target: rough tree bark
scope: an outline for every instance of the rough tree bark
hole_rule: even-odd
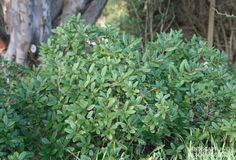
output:
[[[51,34],[51,28],[58,26],[61,22],[65,21],[66,17],[80,13],[87,24],[94,24],[97,20],[106,4],[108,0],[16,0],[0,0],[3,10],[6,27],[10,36],[10,41],[7,49],[5,53],[3,54],[5,58],[11,61],[15,60],[17,63],[21,64],[25,63],[27,59],[27,55],[30,51],[31,46],[37,46],[41,42],[45,42]]]

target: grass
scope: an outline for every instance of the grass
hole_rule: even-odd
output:
[[[196,147],[192,147],[191,144],[189,148],[187,148],[187,160],[236,160],[235,150],[233,148],[229,148],[221,147],[223,148],[213,147],[210,148],[202,146]]]
[[[187,154],[186,156],[186,160],[236,160],[236,149],[233,147],[224,147],[226,146],[218,147],[212,140],[213,144],[213,147],[207,147],[203,145],[202,146],[198,146],[196,147],[191,144],[186,147]],[[167,160],[165,153],[164,155],[164,150],[161,149],[154,153],[150,157],[141,159],[139,160]],[[178,160],[178,158],[174,158],[170,160]]]
[[[201,146],[192,146],[191,142],[186,148],[186,155],[183,155],[180,157],[184,157],[186,156],[186,160],[236,160],[236,149],[232,147],[224,147],[226,146],[221,147],[217,147],[217,146],[213,141],[213,147],[207,147],[203,145]],[[141,160],[178,160],[178,158],[174,158],[170,159],[166,157],[168,157],[165,153],[164,149],[161,147],[159,148],[157,148],[149,157],[143,158],[138,159]],[[106,152],[102,154],[102,157],[96,156],[96,160],[115,160],[114,157],[110,157],[108,152]],[[125,160],[127,159],[122,157],[126,155],[122,155],[119,159],[120,160]],[[81,159],[77,157],[76,160],[83,160]]]

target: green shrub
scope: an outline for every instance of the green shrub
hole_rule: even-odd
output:
[[[204,143],[208,144],[210,137],[214,136],[217,143],[222,143],[226,141],[230,143],[235,142],[235,101],[236,96],[234,92],[235,88],[235,74],[229,72],[227,66],[227,59],[224,53],[206,46],[205,42],[194,36],[190,42],[184,42],[181,33],[172,31],[168,34],[164,33],[157,35],[157,41],[149,44],[143,57],[144,62],[151,70],[147,77],[147,92],[153,90],[149,94],[145,94],[150,100],[147,104],[155,104],[155,108],[149,107],[151,115],[155,114],[155,117],[161,117],[155,121],[153,117],[149,119],[147,125],[154,130],[154,135],[149,137],[155,137],[157,130],[162,140],[161,145],[164,139],[164,145],[169,144],[170,148],[166,150],[167,154],[172,155],[178,155],[180,151],[184,148],[183,143],[187,143],[191,141],[196,144]],[[152,142],[156,142],[156,139],[151,139]]]
[[[25,151],[27,143],[27,137],[22,133],[28,125],[24,115],[22,111],[25,107],[21,101],[20,96],[17,91],[20,80],[23,76],[25,74],[29,71],[26,67],[18,66],[13,63],[10,64],[2,60],[1,59],[0,66],[1,66],[0,73],[0,130],[0,160],[4,157],[10,160],[26,160],[32,157],[33,153]]]
[[[185,42],[180,32],[161,33],[155,42],[149,44],[142,53],[141,40],[125,35],[119,34],[117,30],[111,27],[105,28],[99,28],[82,24],[78,18],[73,17],[68,22],[55,30],[55,34],[41,49],[41,60],[43,64],[32,72],[24,71],[24,77],[10,81],[9,85],[5,85],[7,79],[1,78],[0,84],[3,89],[0,93],[4,95],[0,102],[2,108],[12,109],[11,113],[5,110],[2,120],[5,115],[14,121],[12,128],[5,128],[4,120],[0,122],[0,130],[4,130],[0,147],[4,152],[3,158],[17,156],[26,153],[39,159],[71,159],[77,157],[77,159],[136,159],[145,157],[160,148],[169,156],[183,158],[185,146],[190,141],[197,145],[201,143],[207,143],[211,136],[216,137],[216,143],[222,143],[226,141],[230,143],[235,142],[235,105],[236,97],[234,93],[235,89],[235,75],[227,70],[225,55],[217,50],[208,48],[203,41],[195,37],[190,42]]]

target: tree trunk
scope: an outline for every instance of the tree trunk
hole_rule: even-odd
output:
[[[3,54],[5,58],[11,61],[15,60],[18,64],[23,64],[26,62],[28,54],[30,53],[30,46],[38,46],[41,42],[45,42],[51,34],[51,28],[58,26],[61,22],[65,21],[66,17],[80,13],[87,24],[94,24],[97,20],[106,4],[108,0],[39,0],[9,0],[0,0],[0,2],[5,9],[6,7],[6,12],[3,11],[6,25],[10,34],[10,41],[6,53]]]
[[[105,6],[107,2],[108,1],[102,0],[94,0],[94,2],[93,0],[87,8],[82,15],[82,18],[85,19],[86,23],[90,24],[94,24],[100,16],[102,11]]]
[[[207,36],[208,46],[211,47],[213,46],[214,34],[214,27],[215,23],[214,25],[215,17],[215,7],[216,3],[215,0],[210,0],[209,16],[208,25],[208,34]]]

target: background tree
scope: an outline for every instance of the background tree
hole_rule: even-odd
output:
[[[156,33],[164,32],[168,32],[172,29],[179,30],[181,29],[185,38],[190,39],[195,34],[202,37],[206,40],[211,41],[212,45],[217,48],[225,51],[228,55],[230,66],[236,66],[236,36],[235,32],[236,20],[236,0],[215,1],[215,6],[212,0],[202,0],[198,1],[194,0],[139,0],[135,1],[131,0],[120,0],[118,3],[114,0],[110,0],[103,15],[105,20],[110,23],[115,23],[119,25],[121,30],[132,34],[138,37],[143,37],[143,44],[146,45],[148,41],[152,41],[156,37]],[[113,16],[115,6],[119,10],[123,11],[119,18]]]
[[[11,61],[14,60],[18,63],[21,64],[25,63],[27,59],[27,54],[31,52],[31,53],[35,54],[37,51],[36,46],[41,42],[45,42],[52,33],[51,30],[65,20],[68,16],[80,14],[87,24],[94,24],[97,20],[106,4],[107,0],[40,0],[42,1],[34,0],[2,0],[0,1],[4,20],[5,20],[2,28],[6,28],[6,30],[10,35],[10,42],[5,54],[4,51],[4,57]]]

